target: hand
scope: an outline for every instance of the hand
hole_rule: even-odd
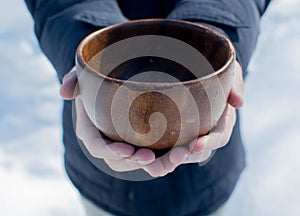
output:
[[[103,140],[98,130],[89,119],[83,107],[80,99],[79,92],[75,90],[77,79],[74,68],[64,77],[63,84],[60,90],[61,96],[65,99],[71,99],[75,98],[77,114],[77,125],[82,125],[76,128],[77,135],[84,143],[90,153],[97,158],[103,158],[110,168],[116,171],[128,171],[142,168],[152,176],[154,177],[163,176],[173,171],[178,166],[181,164],[190,163],[198,163],[207,160],[211,154],[212,150],[220,148],[227,144],[231,136],[232,130],[236,120],[235,108],[241,107],[243,103],[242,95],[243,91],[243,84],[242,71],[240,66],[236,61],[236,66],[232,88],[228,100],[227,106],[217,125],[208,135],[200,137],[190,143],[188,148],[184,147],[175,147],[167,154],[159,158],[155,159],[155,155],[153,151],[145,148],[139,150],[135,152],[134,147],[128,144],[119,142],[114,142],[110,140]]]
[[[181,164],[192,163],[198,163],[206,161],[211,155],[212,151],[222,147],[226,145],[231,137],[232,131],[236,121],[236,108],[240,108],[243,104],[243,83],[242,70],[238,62],[236,62],[236,67],[234,73],[232,88],[230,92],[227,105],[223,114],[219,120],[217,126],[211,130],[209,134],[204,136],[199,137],[191,142],[188,146],[188,148],[184,147],[176,147],[172,149],[169,153],[157,159],[150,164],[146,165],[143,169],[147,171],[151,175],[155,177],[159,176],[163,176],[170,172],[174,171],[175,168]]]
[[[60,95],[65,99],[75,99],[76,113],[76,126],[75,131],[78,137],[83,143],[90,154],[94,157],[103,159],[111,169],[119,172],[124,171],[130,171],[142,168],[146,165],[152,163],[155,159],[155,154],[150,150],[146,148],[142,148],[136,151],[133,146],[125,143],[119,142],[115,142],[108,139],[104,139],[101,135],[99,131],[93,124],[89,118],[83,106],[80,96],[79,92],[75,89],[77,82],[77,78],[74,67],[69,73],[65,75],[60,91]]]

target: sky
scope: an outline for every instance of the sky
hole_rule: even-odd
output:
[[[61,124],[61,117],[62,101],[58,94],[59,86],[54,69],[43,55],[40,50],[33,32],[33,24],[22,0],[14,0],[8,1],[0,0],[2,6],[0,10],[2,17],[0,21],[0,65],[2,70],[0,82],[0,205],[1,215],[10,216],[26,215],[37,216],[84,216],[79,196],[66,175],[63,165],[63,152]],[[224,216],[281,215],[300,215],[300,171],[300,132],[299,101],[300,79],[299,63],[300,51],[300,0],[275,0],[261,21],[261,31],[256,50],[251,61],[245,88],[245,106],[241,109],[243,137],[247,154],[247,167],[242,176],[224,210]]]

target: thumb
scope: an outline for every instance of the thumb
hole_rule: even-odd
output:
[[[77,81],[76,68],[74,67],[64,76],[62,84],[60,88],[60,95],[63,99],[70,100],[78,96],[79,92],[78,92],[76,87],[77,85]]]
[[[239,63],[237,62],[236,61],[234,74],[233,78],[233,82],[231,90],[229,95],[228,102],[231,105],[236,108],[238,108],[242,107],[243,103],[243,97],[244,85],[243,78],[242,69]]]

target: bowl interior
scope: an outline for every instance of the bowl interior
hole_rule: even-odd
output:
[[[232,56],[233,52],[228,40],[223,36],[207,28],[196,24],[192,24],[183,21],[165,20],[142,20],[123,23],[105,28],[87,37],[80,46],[79,53],[82,57],[85,64],[88,64],[96,73],[120,80],[127,80],[134,77],[132,80],[142,82],[166,82],[187,81],[196,79],[210,74],[222,68],[229,60]],[[101,56],[96,56],[106,47],[122,40],[138,36],[144,36],[149,35],[164,36],[182,41],[190,45],[203,55],[212,68],[198,72],[201,74],[196,75],[189,70],[186,66],[169,58],[150,55],[142,55],[117,64],[111,63],[109,59],[104,63],[103,58],[104,54]],[[131,52],[131,44],[117,48],[114,53],[127,53]],[[110,69],[108,73],[103,70],[111,65],[115,66]],[[173,50],[170,46],[170,52],[181,52],[181,50]],[[143,72],[147,72],[147,74],[144,73],[142,77],[135,76]],[[112,56],[108,52],[107,59]],[[151,49],[151,44],[146,45]],[[167,74],[172,76],[163,76]],[[110,58],[114,59],[115,57]]]

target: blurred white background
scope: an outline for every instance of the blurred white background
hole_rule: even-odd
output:
[[[9,216],[29,215],[34,216],[83,216],[83,212],[78,195],[66,176],[63,166],[63,150],[61,138],[61,108],[62,102],[58,94],[59,87],[54,70],[40,51],[33,33],[33,23],[22,0],[1,1],[0,14],[0,64],[1,68],[0,93],[0,215]],[[224,216],[261,216],[300,215],[300,135],[299,131],[300,125],[299,109],[300,105],[300,66],[300,0],[274,0],[272,4],[261,23],[261,33],[256,50],[249,68],[250,72],[247,79],[245,93],[245,105],[242,110],[243,136],[247,151],[247,167],[225,209]]]

